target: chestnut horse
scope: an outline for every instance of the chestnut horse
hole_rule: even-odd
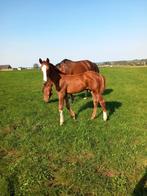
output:
[[[94,71],[99,73],[99,71],[98,66],[94,63],[90,61],[86,60],[77,61],[73,61],[66,59],[64,59],[64,60],[57,64],[56,67],[61,71],[67,74],[73,75],[76,74],[82,73],[86,71],[90,71],[88,70]],[[51,80],[49,80],[47,81],[47,78],[44,78],[45,83],[46,81],[48,82],[44,84],[42,91],[43,91],[44,101],[47,102],[48,102],[52,94],[52,84]],[[87,93],[85,93],[85,99],[87,94]],[[73,101],[73,96],[71,96],[71,97]],[[87,92],[87,90],[85,91]]]
[[[61,71],[67,74],[72,75],[82,73],[86,71],[94,71],[99,73],[99,71],[98,66],[94,63],[88,60],[74,61],[72,61],[68,59],[65,59],[56,65],[59,69]]]
[[[102,75],[92,71],[88,71],[80,74],[72,75],[68,75],[62,72],[58,69],[52,64],[50,62],[48,58],[45,60],[39,59],[40,65],[41,63],[41,69],[43,73],[43,78],[48,78],[52,81],[55,86],[56,90],[58,94],[59,104],[59,108],[58,106],[60,117],[60,125],[62,125],[64,121],[63,112],[64,101],[65,99],[66,106],[69,111],[70,115],[75,119],[75,113],[71,108],[69,103],[67,94],[79,93],[80,92],[87,89],[91,91],[93,98],[94,109],[92,114],[91,119],[94,119],[96,116],[97,106],[99,101],[103,111],[103,120],[106,121],[107,119],[107,113],[104,98],[103,100],[102,94],[105,88],[105,79]]]

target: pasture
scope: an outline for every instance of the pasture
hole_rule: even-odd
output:
[[[86,100],[82,99],[84,95],[83,93],[76,95],[75,100],[72,106],[77,115],[76,122],[71,118],[65,108],[64,111],[65,122],[63,126],[59,126],[58,98],[55,90],[48,104],[43,102],[41,89],[42,87],[42,75],[41,71],[26,71],[0,72],[0,191],[1,195],[85,195],[89,196],[98,195],[147,195],[147,90],[147,68],[101,68],[100,71],[106,78],[106,90],[104,94],[104,98],[107,106],[109,118],[107,122],[103,122],[101,108],[98,106],[97,116],[95,120],[90,120],[93,105],[91,96]]]

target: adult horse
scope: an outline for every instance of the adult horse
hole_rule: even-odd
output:
[[[84,90],[90,90],[92,94],[93,98],[93,102],[94,106],[93,111],[91,118],[93,120],[96,116],[97,106],[99,101],[103,111],[103,120],[106,121],[107,119],[107,113],[104,98],[103,100],[102,94],[105,88],[105,79],[102,75],[92,71],[88,71],[80,74],[70,75],[68,75],[62,72],[58,69],[52,64],[50,62],[48,58],[45,60],[39,59],[39,61],[41,65],[41,69],[43,73],[43,78],[48,78],[52,81],[55,86],[57,93],[58,93],[59,105],[58,107],[60,116],[60,125],[62,125],[64,121],[63,112],[64,101],[65,99],[66,106],[69,111],[70,115],[75,119],[75,114],[73,110],[71,108],[69,103],[67,94],[71,94],[80,92]]]
[[[64,60],[57,64],[56,66],[60,71],[71,75],[78,74],[88,71],[94,71],[98,73],[99,73],[99,71],[98,66],[94,63],[90,61],[86,60],[77,61],[73,61],[66,59],[64,59]],[[43,87],[43,91],[44,101],[47,102],[48,102],[52,94],[52,84],[51,80],[49,80],[47,81],[47,78],[44,78],[44,81],[47,82],[44,86]],[[85,98],[87,94],[88,93],[85,93]],[[71,96],[72,98],[73,100],[73,96]]]
[[[65,59],[56,65],[60,71],[61,71],[67,74],[72,75],[82,73],[86,71],[94,71],[99,73],[99,71],[98,66],[94,63],[88,60],[74,61],[72,61],[68,59]]]

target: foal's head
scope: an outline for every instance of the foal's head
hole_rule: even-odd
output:
[[[39,60],[39,61],[41,65],[41,69],[43,73],[43,79],[46,83],[47,81],[47,71],[49,70],[49,66],[50,62],[48,58],[47,57],[46,61],[41,59],[40,57]]]
[[[39,61],[41,65],[41,69],[43,73],[43,78],[44,82],[42,90],[43,94],[43,98],[45,102],[48,102],[50,97],[51,97],[52,93],[52,83],[49,79],[48,81],[47,73],[49,69],[49,66],[50,62],[48,58],[45,60],[41,60],[43,59],[39,58]]]
[[[51,81],[46,81],[48,82],[45,82],[42,89],[43,95],[43,99],[45,102],[49,102],[49,100],[52,95],[52,85],[53,85]]]

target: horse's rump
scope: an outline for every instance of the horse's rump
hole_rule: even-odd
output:
[[[102,95],[106,87],[106,81],[104,76],[102,75],[100,75],[101,81],[101,85],[100,92]]]

